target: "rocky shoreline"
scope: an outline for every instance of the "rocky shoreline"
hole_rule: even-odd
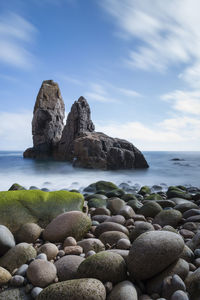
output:
[[[0,299],[18,299],[26,300],[31,299],[46,300],[63,299],[76,300],[80,299],[95,300],[189,300],[200,300],[200,294],[200,189],[193,187],[171,186],[163,190],[162,186],[144,187],[135,189],[126,183],[117,186],[110,182],[100,181],[87,186],[81,194],[77,190],[52,192],[37,190],[35,186],[28,190],[17,184],[13,185],[8,192],[0,192]],[[10,217],[6,210],[16,213]]]

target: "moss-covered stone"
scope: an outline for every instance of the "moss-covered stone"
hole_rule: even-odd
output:
[[[115,197],[121,197],[126,193],[121,189],[114,189],[114,190],[107,192],[106,195],[108,198]]]
[[[158,193],[155,193],[151,194],[149,196],[145,197],[145,200],[162,200],[162,199],[161,195],[157,194]]]
[[[58,215],[64,212],[77,210],[81,211],[84,203],[84,199],[82,195],[77,193],[72,193],[67,191],[45,192],[38,190],[20,190],[14,191],[0,192],[0,217],[1,223],[9,228],[12,232],[16,232],[22,224],[33,222],[31,223],[38,223],[41,227],[45,227],[49,223]]]
[[[79,266],[78,269],[78,276],[84,278],[94,278],[98,279],[103,282],[105,282],[109,281],[115,283],[121,282],[122,281],[126,279],[126,264],[123,258],[118,254],[105,251],[102,251],[85,259]]]
[[[140,214],[146,217],[150,217],[154,218],[156,215],[162,211],[162,207],[157,203],[154,201],[150,201],[146,202],[138,211],[138,214]]]
[[[88,205],[91,209],[91,207],[97,208],[102,207],[106,207],[107,205],[107,201],[108,200],[104,199],[93,198],[88,201]]]
[[[137,200],[136,196],[133,194],[132,194],[128,193],[130,194],[125,194],[120,198],[127,202],[131,200]]]
[[[89,192],[94,193],[98,191],[104,191],[106,192],[111,191],[115,189],[119,189],[118,188],[114,183],[106,181],[98,181],[98,182],[91,184],[83,190],[86,192]]]
[[[151,190],[150,187],[146,186],[142,186],[139,192],[139,194],[143,195],[143,196],[147,194],[151,194]]]
[[[191,200],[192,199],[192,195],[189,194],[184,190],[177,186],[170,186],[168,189],[167,193],[167,197],[170,199],[171,198],[180,198],[188,200]]]
[[[17,183],[14,183],[9,189],[9,191],[20,190],[27,190],[25,188]]]

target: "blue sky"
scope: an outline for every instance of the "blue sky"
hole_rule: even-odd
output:
[[[97,131],[102,131],[113,136],[127,139],[142,150],[200,150],[200,20],[199,16],[200,4],[199,0],[171,0],[165,1],[153,0],[30,0],[0,0],[0,150],[22,150],[32,145],[31,132],[32,111],[38,91],[43,80],[52,79],[59,83],[63,99],[68,113],[73,102],[83,95],[88,101],[91,107],[93,120]]]

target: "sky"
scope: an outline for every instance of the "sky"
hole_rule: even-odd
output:
[[[43,80],[52,79],[59,83],[67,114],[74,101],[83,96],[87,99],[92,111],[92,119],[96,126],[96,131],[102,131],[111,136],[127,139],[141,150],[184,151],[200,151],[200,20],[199,16],[200,6],[200,0],[100,0],[0,0],[0,150],[23,150],[32,145],[31,124],[33,109],[36,97]]]

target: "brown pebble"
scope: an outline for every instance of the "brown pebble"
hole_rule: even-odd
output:
[[[72,237],[68,237],[64,240],[63,247],[64,248],[68,246],[76,246],[77,244],[76,240]]]
[[[192,237],[196,234],[195,233],[189,230],[185,229],[181,229],[179,232],[185,239],[189,239],[194,238]]]
[[[66,255],[81,255],[79,254],[83,253],[83,248],[79,246],[68,246],[64,248],[64,251]]]

